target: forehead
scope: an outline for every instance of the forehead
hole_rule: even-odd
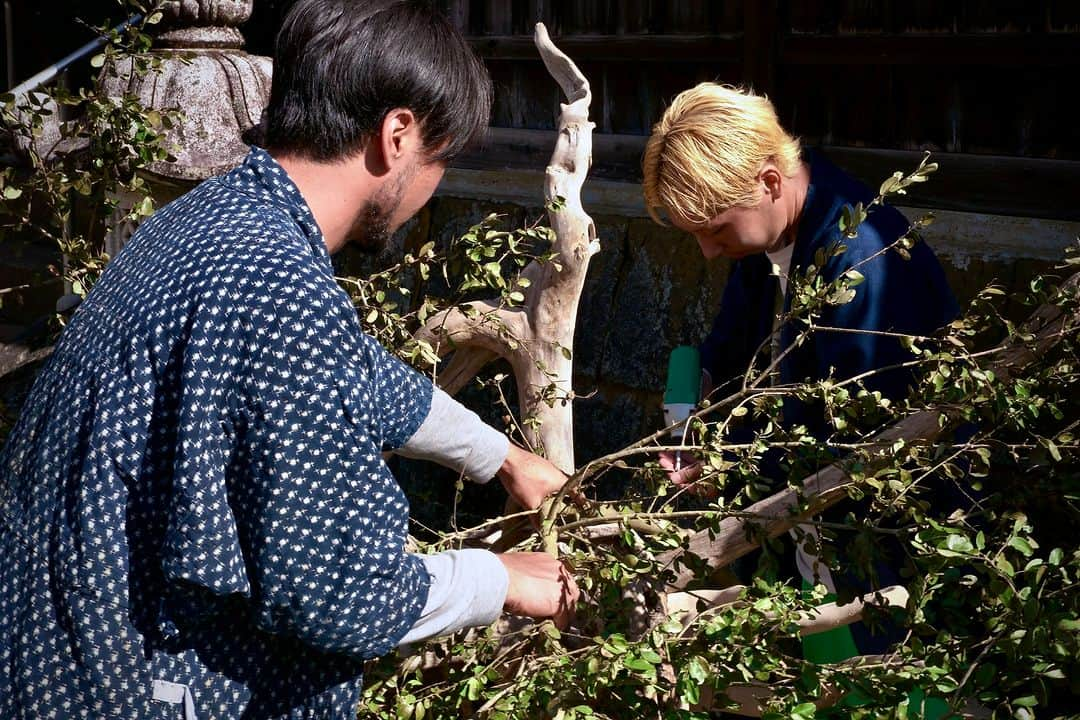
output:
[[[690,233],[713,229],[735,222],[744,216],[751,208],[735,206],[718,212],[705,222],[692,221],[676,213],[669,214],[670,221],[676,228]]]

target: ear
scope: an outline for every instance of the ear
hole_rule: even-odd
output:
[[[775,201],[779,199],[782,195],[784,177],[777,166],[771,162],[767,162],[759,174],[759,180],[763,189],[764,196],[768,197]]]
[[[383,165],[388,172],[400,163],[408,159],[414,154],[422,149],[422,138],[420,132],[420,124],[411,110],[404,108],[394,108],[387,113],[380,126],[377,139],[377,144]]]

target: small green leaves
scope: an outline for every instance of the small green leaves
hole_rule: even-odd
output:
[[[858,228],[867,218],[867,211],[862,203],[858,203],[854,206],[845,205],[842,209],[839,224],[840,229],[846,238],[855,238],[858,234]]]

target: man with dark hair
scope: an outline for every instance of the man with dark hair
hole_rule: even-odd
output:
[[[503,611],[567,622],[578,592],[565,567],[546,554],[462,550],[424,556],[404,552],[409,506],[382,459],[384,449],[435,460],[482,482],[497,474],[513,497],[531,509],[566,480],[553,465],[518,448],[363,334],[349,298],[336,284],[328,256],[351,241],[373,250],[428,200],[450,159],[484,128],[490,108],[490,84],[484,69],[452,26],[417,1],[299,0],[280,30],[271,103],[266,113],[267,150],[254,146],[241,167],[201,185],[151,217],[107,269],[62,335],[0,457],[0,717],[219,718],[353,718],[361,687],[362,664],[400,644],[492,621]]]

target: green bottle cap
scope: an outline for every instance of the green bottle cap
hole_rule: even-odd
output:
[[[688,346],[678,346],[672,350],[669,360],[666,389],[664,399],[664,404],[688,404],[692,405],[698,402],[701,383],[701,374],[700,355],[696,347]]]

